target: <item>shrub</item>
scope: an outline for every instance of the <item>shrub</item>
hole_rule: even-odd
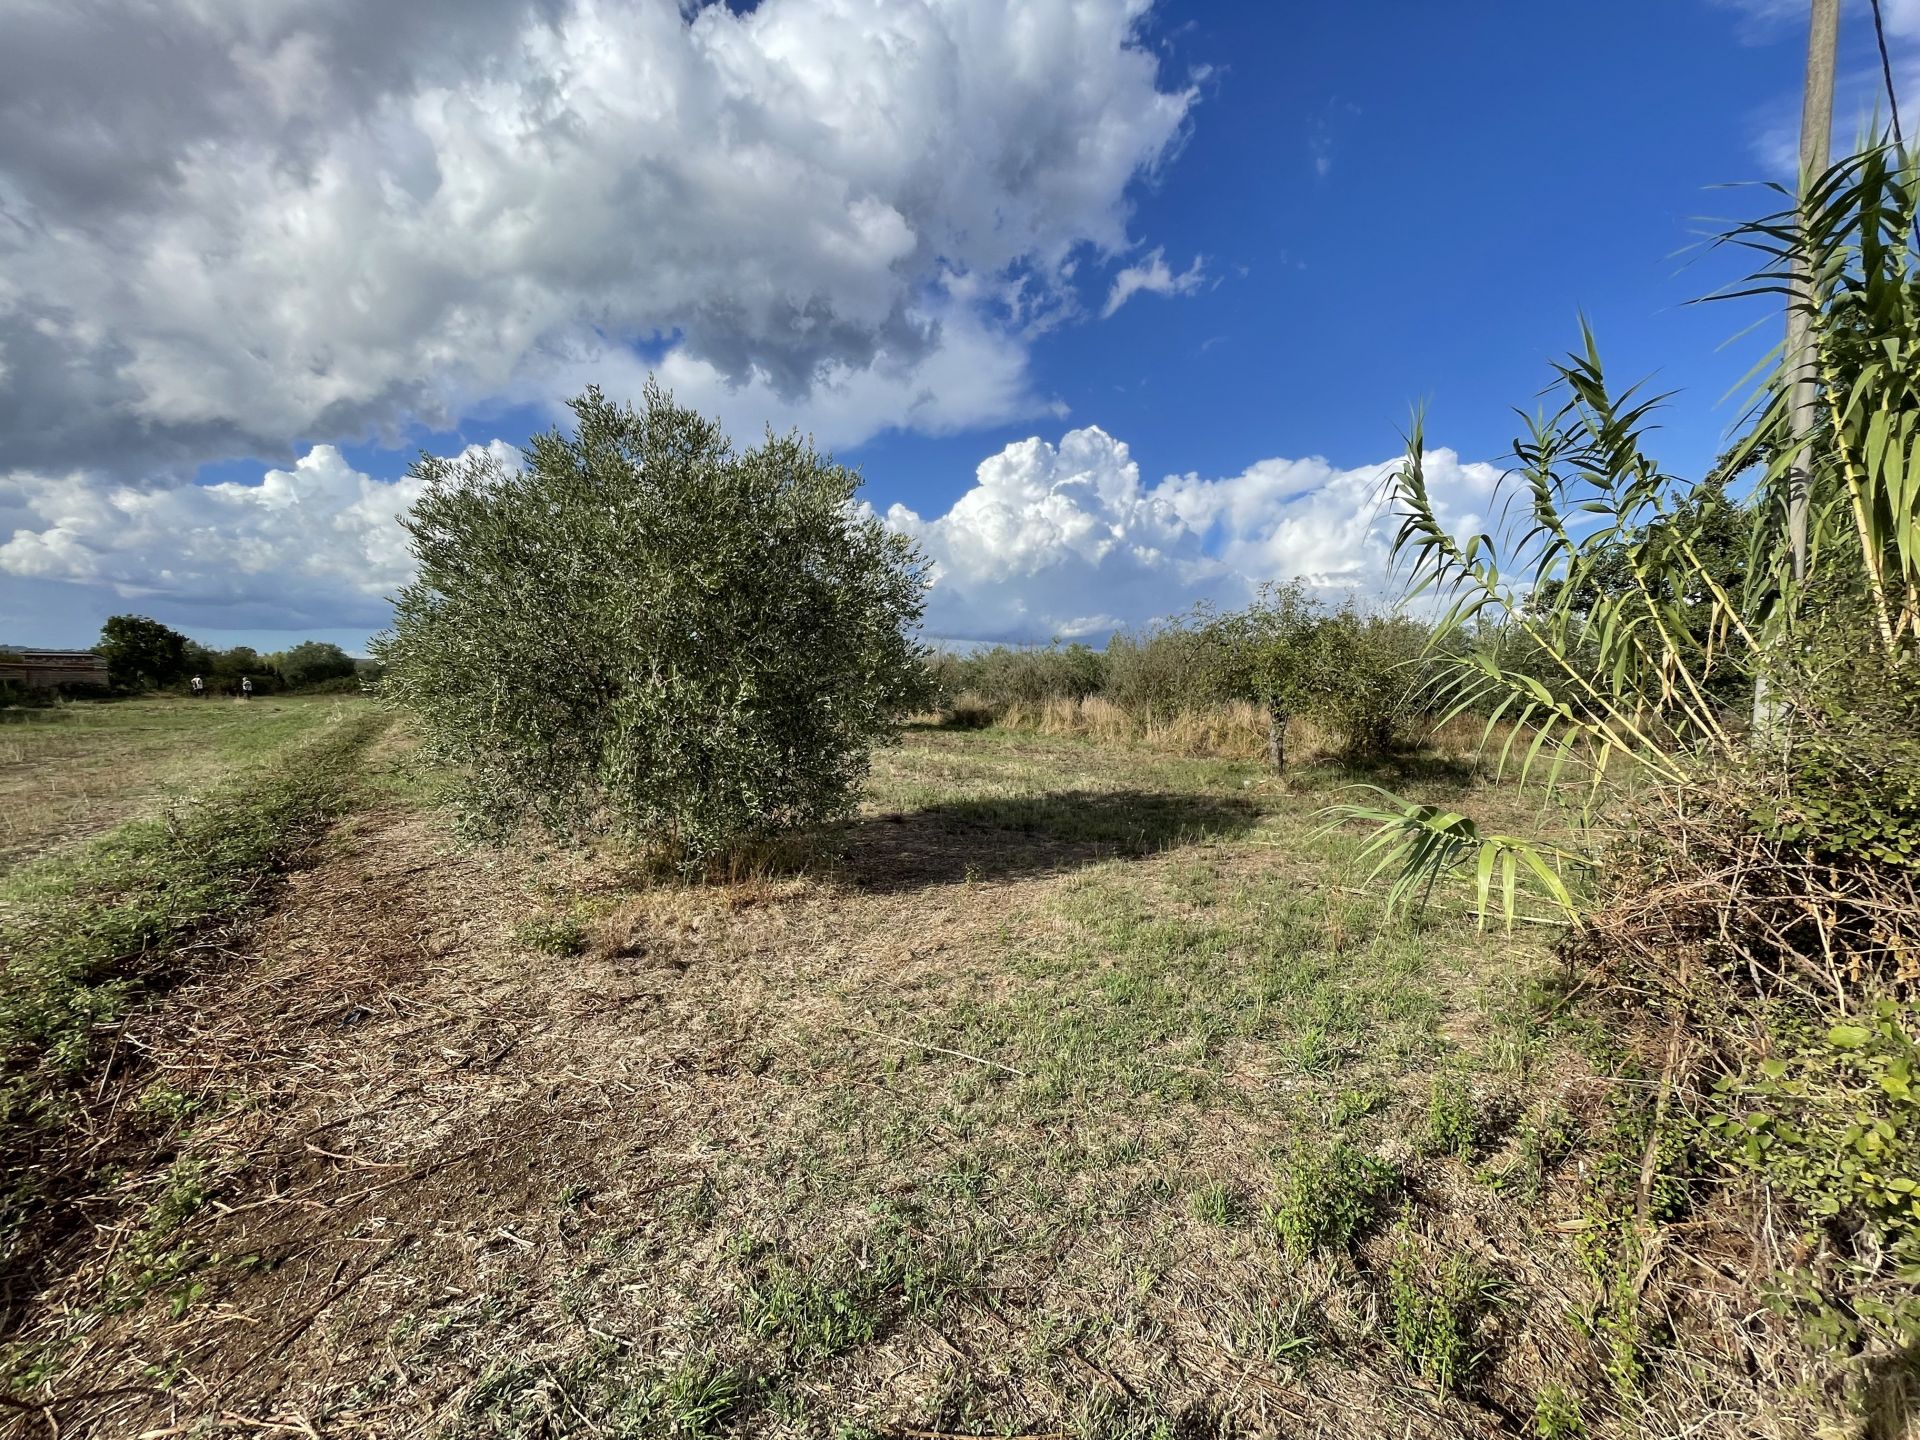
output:
[[[551,914],[536,917],[516,927],[512,935],[515,942],[530,949],[559,957],[577,955],[586,947],[587,928],[579,916],[571,914]]]
[[[1205,620],[1199,636],[1213,657],[1212,683],[1219,692],[1260,703],[1269,716],[1269,762],[1277,771],[1286,765],[1286,725],[1296,717],[1311,720],[1335,737],[1341,753],[1349,759],[1373,758],[1398,746],[1418,706],[1417,664],[1426,646],[1427,630],[1412,619],[1364,614],[1351,602],[1330,611],[1298,582],[1263,587],[1256,601],[1245,609]]]
[[[1101,692],[1105,682],[1106,656],[1082,643],[1056,644],[1046,647],[996,646],[962,655],[944,651],[928,660],[929,684],[936,699],[943,706],[964,695],[970,695],[999,712],[1018,704],[1038,706],[1055,699],[1079,700]]]
[[[955,729],[968,730],[984,729],[992,725],[997,717],[994,709],[989,703],[970,693],[963,693],[941,710],[941,723]]]
[[[1115,636],[1107,648],[1107,697],[1140,721],[1164,723],[1240,696],[1231,673],[1231,655],[1221,642],[1221,635],[1210,627],[1213,618],[1209,612],[1197,611],[1187,617],[1170,619],[1136,634]]]
[[[1426,647],[1427,629],[1406,617],[1363,614],[1349,604],[1322,620],[1316,635],[1315,683],[1303,711],[1338,737],[1343,755],[1350,759],[1369,759],[1387,755],[1405,745],[1416,722],[1427,717],[1420,695],[1418,664]]]
[[[417,716],[431,752],[462,767],[459,800],[482,829],[497,835],[528,818],[563,832],[602,826],[660,843],[689,870],[750,841],[836,818],[851,809],[873,745],[894,733],[901,712],[924,698],[924,663],[908,633],[922,613],[926,568],[909,543],[854,506],[860,479],[791,435],[737,453],[716,425],[679,406],[650,382],[639,410],[607,401],[596,388],[574,402],[576,433],[536,436],[516,472],[489,455],[421,460],[413,472],[426,486],[408,521],[419,577],[398,596],[393,630],[374,647],[387,672],[382,693]]]

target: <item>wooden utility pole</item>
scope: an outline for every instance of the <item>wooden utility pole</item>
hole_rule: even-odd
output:
[[[1806,580],[1810,498],[1809,439],[1818,412],[1817,371],[1808,306],[1812,293],[1812,278],[1803,247],[1794,256],[1785,351],[1785,373],[1789,378],[1788,539],[1792,577],[1796,587]],[[1812,0],[1796,191],[1800,228],[1806,230],[1809,191],[1831,164],[1831,128],[1840,0]],[[1781,719],[1779,703],[1771,696],[1764,666],[1755,676],[1752,725],[1759,735],[1776,735]]]
[[[1814,345],[1807,311],[1812,279],[1803,249],[1796,256],[1786,346],[1791,389],[1789,406],[1790,446],[1788,534],[1794,582],[1804,582],[1807,564],[1809,500],[1809,436],[1814,426],[1818,401]],[[1808,191],[1831,165],[1831,134],[1840,0],[1812,0],[1799,155],[1800,228],[1806,229]]]

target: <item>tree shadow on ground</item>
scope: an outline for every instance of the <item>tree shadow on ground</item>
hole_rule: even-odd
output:
[[[1475,759],[1418,751],[1376,757],[1315,759],[1289,770],[1287,778],[1290,789],[1305,793],[1334,790],[1356,784],[1369,784],[1392,790],[1414,787],[1449,787],[1463,792],[1490,773],[1485,763]]]
[[[1250,799],[1124,789],[1120,791],[1073,791],[946,802],[907,812],[890,812],[861,819],[846,829],[838,870],[844,881],[869,892],[901,891],[962,882],[1004,879],[1076,868],[1118,857],[1138,857],[1182,846],[1244,835],[1260,820],[1260,810]]]

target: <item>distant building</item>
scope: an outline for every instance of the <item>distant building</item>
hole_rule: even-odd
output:
[[[105,687],[110,683],[107,662],[92,651],[18,648],[0,646],[0,684],[11,682],[32,689],[53,689],[67,687]]]

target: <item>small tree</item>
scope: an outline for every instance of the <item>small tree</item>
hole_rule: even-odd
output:
[[[185,673],[188,638],[150,617],[135,615],[115,615],[106,621],[94,650],[107,662],[112,683],[127,688],[154,688],[171,683]]]
[[[1205,632],[1222,653],[1222,666],[1234,691],[1263,706],[1268,718],[1268,763],[1276,773],[1285,769],[1287,728],[1292,718],[1307,711],[1319,696],[1325,656],[1319,633],[1325,616],[1318,602],[1307,596],[1300,581],[1264,585],[1255,603],[1244,609],[1212,619]]]
[[[1307,593],[1301,581],[1264,585],[1252,606],[1208,619],[1200,633],[1215,653],[1214,671],[1231,694],[1258,703],[1268,714],[1268,762],[1277,773],[1286,767],[1286,728],[1295,717],[1313,719],[1337,737],[1347,758],[1374,758],[1394,748],[1413,712],[1416,687],[1413,668],[1426,642],[1425,628],[1409,618],[1366,614],[1350,602],[1332,611]]]
[[[462,767],[467,811],[495,833],[527,817],[568,832],[596,824],[665,841],[688,868],[753,839],[831,819],[850,810],[874,744],[889,736],[922,687],[922,654],[909,635],[922,611],[927,568],[911,545],[855,503],[860,478],[791,435],[736,453],[718,428],[648,383],[639,410],[607,401],[596,388],[573,402],[576,433],[536,436],[516,472],[488,456],[418,462],[425,489],[408,520],[419,577],[397,597],[394,628],[374,646],[387,671],[383,693],[418,717],[431,749]]]

